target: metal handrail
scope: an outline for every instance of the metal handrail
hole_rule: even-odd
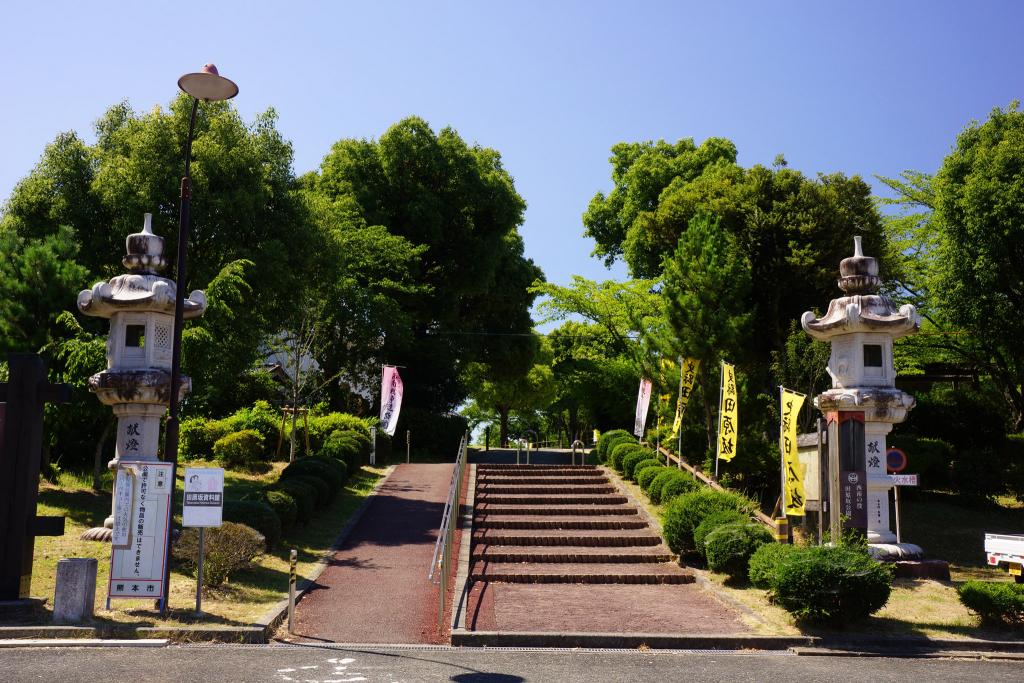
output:
[[[461,487],[462,475],[465,466],[467,453],[467,437],[463,436],[460,441],[459,448],[454,466],[451,482],[433,555],[428,579],[434,581],[435,572],[439,569],[445,569],[441,573],[441,581],[446,582],[447,568],[450,564],[451,547],[455,526],[452,522],[459,507],[459,496]]]
[[[586,465],[586,457],[585,446],[582,441],[578,439],[573,442],[571,446],[572,450],[571,461],[573,466],[575,466],[575,461],[577,446],[581,449],[583,455],[581,465]]]

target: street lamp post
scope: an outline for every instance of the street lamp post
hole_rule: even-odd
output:
[[[219,75],[217,68],[212,64],[205,64],[199,72],[185,74],[178,81],[179,88],[193,99],[190,116],[185,155],[184,172],[180,187],[180,209],[175,279],[176,283],[169,405],[165,436],[165,459],[172,464],[172,495],[175,487],[179,439],[179,395],[181,384],[181,347],[187,260],[187,245],[190,229],[190,207],[191,203],[190,166],[193,135],[199,101],[220,101],[233,98],[238,92],[238,87],[234,82]],[[166,553],[162,615],[166,617],[169,608],[170,550],[172,536],[168,535]]]

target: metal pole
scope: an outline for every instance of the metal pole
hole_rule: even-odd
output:
[[[370,437],[371,443],[370,464],[375,466],[376,462],[376,439],[377,427],[370,427]]]
[[[825,433],[825,424],[823,418],[818,418],[816,423],[818,440],[818,474],[819,484],[818,537],[819,545],[822,545],[824,541],[824,517],[826,510],[826,506],[831,503],[826,501],[826,475],[827,465],[824,460],[823,453],[823,441]]]
[[[896,538],[897,544],[901,544],[901,531],[900,512],[899,487],[894,485],[893,489],[895,513],[896,533]]]
[[[517,465],[520,465],[520,456],[522,444],[522,438],[516,440],[517,447],[516,462]]]
[[[407,428],[406,437],[407,451],[407,455],[406,464],[410,464],[411,440],[411,431]]]
[[[296,591],[297,550],[291,548],[289,562],[290,562],[288,592],[288,624],[287,628],[289,633],[294,633],[294,618]]]
[[[186,145],[184,173],[180,186],[180,207],[177,251],[175,304],[170,377],[169,412],[165,430],[165,448],[164,459],[172,464],[171,477],[171,504],[167,513],[172,514],[176,479],[176,470],[179,440],[179,395],[181,383],[181,345],[187,266],[187,245],[189,237],[191,192],[190,181],[190,164],[192,141],[199,99],[193,98]],[[161,608],[161,616],[166,618],[169,611],[170,553],[173,535],[168,534],[164,555],[165,568],[163,586],[164,598]]]
[[[721,434],[722,414],[721,412],[722,398],[724,390],[724,361],[721,361],[720,376],[720,393],[718,407],[719,412],[718,431],[716,435],[716,441],[718,442],[716,446],[715,471],[715,478],[717,481],[719,474],[719,456],[721,448]]]
[[[784,454],[782,446],[784,435],[780,424],[779,444],[780,446],[780,510],[781,516],[786,517],[788,523],[788,516],[786,510],[786,466]],[[783,415],[783,386],[779,384],[778,391],[780,414]],[[794,421],[798,416],[793,416]]]
[[[676,454],[678,458],[677,463],[678,469],[682,469],[682,415],[680,414],[679,426],[677,433],[677,452]],[[683,384],[683,375],[684,359],[681,355],[679,358],[680,374],[679,396],[677,398],[677,406],[682,397],[681,392]],[[666,465],[669,463],[666,455]]]
[[[205,554],[205,528],[200,526],[199,532],[198,568],[197,573],[196,602],[195,610],[196,614],[202,614],[201,601],[203,582],[204,554]]]

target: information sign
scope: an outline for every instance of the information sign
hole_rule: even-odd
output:
[[[152,599],[164,597],[164,574],[170,519],[169,510],[172,490],[171,479],[172,464],[168,463],[146,461],[122,462],[119,469],[133,469],[136,475],[127,479],[132,483],[132,499],[130,503],[130,542],[126,548],[112,548],[110,576],[108,586],[108,605],[111,598],[143,598]]]
[[[117,548],[128,548],[130,544],[132,517],[132,504],[134,489],[134,470],[127,467],[119,467],[116,473],[116,480],[114,490],[114,515],[112,533],[112,547]]]
[[[893,474],[888,476],[891,484],[895,486],[919,486],[919,474]]]
[[[224,468],[186,468],[182,522],[184,527],[219,527],[222,523],[224,477]]]

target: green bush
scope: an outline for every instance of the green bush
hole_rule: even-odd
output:
[[[663,484],[659,493],[659,498],[662,504],[666,504],[675,498],[685,494],[700,490],[702,486],[688,472],[676,470],[680,474],[671,478]]]
[[[320,452],[322,456],[336,459],[346,464],[347,472],[353,474],[358,473],[362,464],[364,451],[368,454],[369,440],[361,434],[357,432],[338,430],[331,433],[326,440]]]
[[[307,485],[315,491],[315,496],[314,503],[316,508],[322,508],[328,506],[337,490],[326,480],[316,475],[296,474],[282,480],[286,482],[299,482]]]
[[[730,524],[736,522],[746,522],[750,521],[749,516],[742,513],[737,510],[721,510],[707,516],[696,528],[693,533],[694,539],[694,546],[698,554],[706,559],[705,546],[705,539],[713,530],[725,524]]]
[[[653,482],[658,475],[669,468],[661,464],[656,464],[645,466],[641,463],[635,469],[635,478],[637,483],[645,494],[649,494],[649,490]]]
[[[321,450],[328,437],[335,431],[342,431],[355,432],[364,436],[368,446],[369,442],[370,430],[366,420],[347,413],[332,412],[324,415],[309,417],[309,429],[310,445],[313,452],[317,452]]]
[[[266,504],[275,512],[279,519],[282,532],[286,532],[292,528],[297,520],[298,514],[298,507],[294,499],[288,494],[282,491],[266,489],[262,489],[246,495],[243,500],[259,501]],[[268,542],[268,547],[272,547],[277,544],[272,544]]]
[[[770,588],[778,572],[778,568],[781,563],[787,560],[789,555],[799,548],[790,544],[772,543],[763,545],[756,550],[749,560],[748,578],[755,587],[766,589]]]
[[[232,432],[247,430],[253,430],[259,433],[265,459],[270,459],[274,454],[280,434],[281,419],[281,413],[270,405],[267,401],[259,400],[251,407],[242,408],[220,422],[225,423]]]
[[[670,548],[677,553],[694,549],[694,532],[701,522],[713,513],[725,510],[735,510],[748,515],[756,509],[756,503],[735,492],[704,488],[696,491],[685,493],[669,501],[663,516],[663,529]]]
[[[785,554],[777,564],[775,574],[770,580],[771,596],[775,603],[787,610],[799,621],[816,622],[840,625],[866,617],[885,606],[891,592],[892,567],[875,561],[865,549],[842,546],[799,547]]]
[[[598,439],[596,448],[599,462],[603,463],[607,460],[610,442],[617,438],[622,436],[629,437],[629,433],[625,430],[621,429],[613,429],[601,434]]]
[[[646,449],[635,442],[631,441],[625,441],[618,444],[612,449],[608,464],[614,469],[621,474],[623,470],[624,461],[627,456],[636,453],[643,453]]]
[[[633,480],[636,465],[644,461],[658,462],[653,456],[653,451],[642,447],[638,450],[631,452],[622,459],[622,473],[624,477],[629,480]]]
[[[179,452],[184,460],[203,459],[210,459],[213,455],[213,445],[220,439],[232,431],[225,421],[212,420],[202,417],[184,419],[179,426]]]
[[[705,552],[709,569],[718,573],[723,573],[734,579],[740,578],[746,579],[748,575],[748,567],[750,558],[757,549],[763,545],[773,542],[773,534],[761,524],[745,520],[720,525],[712,530],[705,539]]]
[[[212,451],[215,459],[226,468],[243,470],[256,473],[264,473],[270,470],[270,465],[266,460],[261,438],[258,432],[254,430],[244,430],[226,435],[214,443]]]
[[[332,495],[343,488],[346,478],[347,467],[343,462],[330,458],[314,456],[305,456],[297,459],[284,468],[280,475],[282,479],[298,475],[312,476],[322,478],[329,484]]]
[[[225,500],[222,515],[224,521],[243,523],[255,529],[262,534],[268,547],[273,548],[279,543],[282,535],[282,521],[271,505],[264,501],[256,500]]]
[[[630,480],[639,484],[638,476],[642,470],[651,467],[657,467],[661,466],[661,462],[657,458],[649,457],[645,459],[633,464],[630,469]]]
[[[280,491],[288,494],[294,501],[297,507],[297,521],[304,524],[312,521],[318,495],[317,490],[298,477],[282,479],[270,486],[267,490]]]
[[[1016,628],[1024,626],[1024,584],[988,582],[969,580],[957,589],[962,604],[979,615],[986,625],[1000,625]]]
[[[608,466],[612,466],[614,449],[619,446],[625,444],[637,446],[639,445],[636,439],[626,434],[622,434],[616,436],[609,440],[606,455],[604,461]]]
[[[661,493],[665,485],[669,482],[678,479],[693,479],[689,473],[677,468],[671,468],[667,467],[663,472],[659,473],[651,483],[647,492],[648,496],[653,504],[658,504],[664,502],[661,497]]]
[[[230,574],[247,566],[256,557],[265,552],[265,539],[258,531],[244,524],[229,522],[224,522],[221,526],[207,529],[205,533],[204,548],[203,577],[204,583],[209,586],[220,586],[226,581]],[[173,548],[173,556],[185,565],[195,570],[198,563],[198,528],[187,528],[182,532]]]

